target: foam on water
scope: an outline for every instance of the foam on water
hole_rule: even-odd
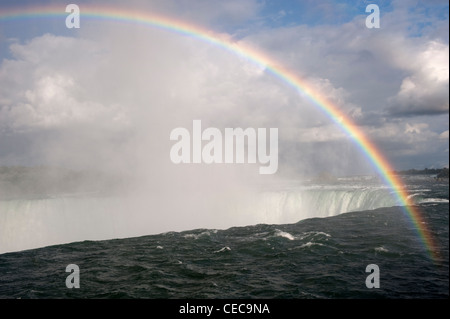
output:
[[[449,203],[449,201],[448,199],[438,198],[424,198],[419,201],[419,204],[436,203]]]
[[[301,249],[304,248],[308,248],[314,246],[324,246],[323,244],[314,242],[308,242],[298,247]]]
[[[231,248],[227,246],[224,247],[216,251],[213,252],[215,253],[219,253],[229,251],[231,251]]]
[[[320,231],[309,231],[311,232],[307,232],[303,233],[300,239],[303,239],[309,237],[323,236],[327,237],[331,237],[331,235],[327,233]]]
[[[377,247],[376,246],[375,251],[380,252],[389,252],[389,250],[382,246],[381,247]]]
[[[275,236],[286,238],[290,240],[295,240],[296,238],[292,235],[290,233],[286,232],[276,229]]]
[[[198,234],[189,233],[182,236],[187,239],[196,239],[196,240],[202,237],[209,236],[211,235],[211,232],[209,231],[204,231]],[[215,231],[217,231],[216,229]]]

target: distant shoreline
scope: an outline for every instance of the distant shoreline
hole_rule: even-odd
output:
[[[426,168],[421,170],[416,169],[412,169],[400,171],[394,171],[390,172],[390,174],[395,175],[443,175],[440,177],[443,177],[448,176],[449,168],[431,169]]]

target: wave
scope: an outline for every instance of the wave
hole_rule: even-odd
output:
[[[208,230],[197,234],[193,233],[189,233],[182,236],[186,239],[194,239],[196,240],[202,237],[209,237],[211,234],[212,231],[214,233],[218,231],[216,230]]]
[[[224,252],[231,251],[231,248],[227,246],[224,247],[216,251],[213,252],[215,253],[219,253]]]
[[[276,229],[275,236],[280,237],[286,238],[290,240],[295,240],[296,238],[292,235],[290,233],[286,232]]]
[[[298,247],[300,249],[313,247],[311,246],[324,246],[323,244],[319,243],[312,242],[308,242]]]

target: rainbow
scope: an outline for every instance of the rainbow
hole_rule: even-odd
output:
[[[350,137],[354,140],[364,155],[370,162],[383,180],[385,184],[392,188],[396,200],[412,223],[425,249],[435,263],[438,259],[438,248],[418,207],[414,205],[410,199],[400,178],[392,174],[393,170],[390,164],[379,150],[367,137],[358,126],[354,124],[348,116],[334,104],[321,95],[310,85],[293,72],[284,67],[272,58],[260,51],[242,43],[238,43],[223,35],[219,35],[209,30],[175,18],[152,13],[122,8],[109,7],[108,5],[97,6],[93,5],[80,5],[81,17],[81,27],[85,18],[101,19],[142,25],[159,28],[201,40],[229,51],[261,67],[290,86],[299,93],[307,97],[332,120]],[[15,7],[9,8],[0,12],[0,21],[4,21],[31,18],[49,18],[53,17],[64,18],[61,22],[65,26],[65,18],[69,15],[65,11],[65,6],[52,5],[44,6]]]

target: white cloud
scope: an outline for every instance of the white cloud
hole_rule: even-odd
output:
[[[425,45],[423,49],[414,52],[412,63],[405,68],[411,73],[403,79],[399,91],[396,96],[390,99],[391,106],[390,109],[392,113],[401,114],[423,114],[448,113],[449,107],[449,96],[448,92],[449,82],[449,62],[448,64],[449,49],[448,44],[444,44],[439,42],[431,41]]]
[[[420,134],[423,130],[428,128],[428,124],[424,123],[420,123],[412,124],[406,123],[406,127],[404,131],[405,133],[410,134]]]
[[[127,117],[124,110],[115,104],[103,104],[87,93],[93,88],[85,87],[84,78],[84,72],[94,72],[99,62],[94,54],[97,49],[95,44],[88,41],[50,35],[50,33],[43,36],[35,38],[27,44],[12,44],[11,49],[15,56],[15,60],[5,60],[2,64],[0,70],[0,79],[5,85],[0,88],[2,98],[0,108],[0,125],[6,128],[22,131],[27,130],[60,128],[78,124],[94,124],[98,126],[109,122],[116,127],[127,125]]]

